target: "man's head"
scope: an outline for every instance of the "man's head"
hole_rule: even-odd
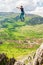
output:
[[[22,4],[21,7],[22,8],[23,8]]]

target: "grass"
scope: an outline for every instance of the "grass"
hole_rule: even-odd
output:
[[[43,24],[39,24],[41,25],[29,26],[24,26],[19,29],[19,33],[25,36],[28,36],[30,39],[31,37],[34,38],[32,37],[37,38],[43,38]]]
[[[17,59],[19,59],[26,55],[30,55],[29,54],[36,51],[36,49],[40,46],[36,46],[35,44],[34,48],[15,48],[18,46],[17,43],[15,47],[15,43],[11,44],[8,44],[7,42],[1,45],[0,46],[0,53],[5,53],[9,58],[13,57]]]
[[[0,34],[2,35],[0,37],[4,39],[5,38],[6,39],[24,40],[25,38],[27,38],[27,37],[31,39],[31,38],[43,38],[43,24],[40,24],[40,25],[34,25],[34,26],[26,25],[26,26],[21,26],[21,25],[23,25],[24,23],[21,24],[19,23],[19,24],[17,23],[18,25],[20,25],[20,27],[17,26],[17,27],[13,27],[13,24],[11,28],[10,25],[9,25],[10,28],[5,28],[0,30]],[[12,27],[13,27],[13,28]],[[11,33],[10,33],[11,32]]]

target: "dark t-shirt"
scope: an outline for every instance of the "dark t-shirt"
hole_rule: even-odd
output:
[[[24,8],[19,8],[21,9],[21,13],[24,13]]]

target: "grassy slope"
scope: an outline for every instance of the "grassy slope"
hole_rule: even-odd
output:
[[[9,58],[13,57],[17,59],[19,59],[25,56],[26,55],[30,55],[30,54],[34,53],[39,46],[35,45],[37,46],[34,46],[34,48],[15,48],[14,44],[5,44],[5,43],[2,45],[0,45],[0,53],[5,53]]]
[[[30,54],[30,53],[35,51],[39,46],[35,45],[34,48],[30,49],[31,48],[28,48],[27,49],[23,47],[25,46],[25,47],[28,45],[26,44],[18,44],[13,42],[13,40],[23,40],[23,41],[27,38],[33,39],[34,38],[43,38],[43,24],[31,25],[29,24],[29,20],[30,20],[36,16],[28,16],[30,17],[26,16],[25,21],[26,22],[21,22],[20,20],[16,21],[15,21],[14,17],[15,19],[15,15],[11,15],[13,16],[0,17],[0,20],[3,20],[2,22],[0,21],[1,25],[0,26],[0,40],[2,40],[4,44],[0,45],[0,53],[4,53],[3,52],[7,54],[8,57],[13,57],[14,56],[17,60],[17,58],[22,57],[25,55]],[[17,48],[16,49],[17,45],[19,47],[19,46],[24,48]],[[12,42],[7,41],[7,40],[11,40]],[[6,20],[7,17],[8,20]],[[36,20],[36,22],[37,22],[37,21]]]
[[[2,29],[0,31],[1,36],[4,40],[4,38],[7,39],[5,38],[10,39],[17,39],[15,40],[19,39],[23,39],[22,40],[28,37],[31,38],[43,38],[43,24],[39,24],[33,25],[34,24],[30,25],[31,23],[28,21],[31,20],[32,17],[30,16],[31,17],[26,17],[26,18],[25,22],[21,22],[20,20],[16,21],[15,22],[13,18],[12,20],[12,18],[16,17],[14,16],[15,17],[10,17],[6,18],[9,20],[7,21],[6,19],[4,20],[5,22],[2,21],[2,24],[0,26]],[[9,18],[11,19],[8,19]],[[36,20],[36,22],[37,22],[37,21]],[[39,20],[39,22],[40,22],[40,21]],[[30,23],[30,24],[29,25],[29,23]],[[11,33],[10,34],[10,32],[11,32]],[[5,35],[6,35],[6,36],[5,37]]]

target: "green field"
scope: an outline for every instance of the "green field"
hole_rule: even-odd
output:
[[[30,46],[29,43],[26,42],[30,41],[30,43],[34,43],[34,42],[38,43],[38,44],[43,42],[43,17],[38,16],[34,15],[33,16],[31,15],[26,15],[25,20],[24,22],[21,22],[20,19],[17,19],[16,21],[17,13],[16,15],[14,14],[6,16],[0,16],[0,41],[4,43],[2,44],[0,44],[0,53],[5,53],[9,58],[12,57],[16,57],[14,58],[18,59],[26,55],[30,55],[29,54],[36,51],[36,49],[40,46],[36,44],[33,44],[35,45],[31,48],[28,47]],[[39,42],[36,42],[37,41]]]
[[[39,46],[37,45],[34,46],[34,48],[16,48],[14,44],[6,44],[8,43],[0,45],[0,53],[4,53],[10,58],[14,57],[15,58],[18,60],[18,59],[22,58],[27,55],[33,54]]]

